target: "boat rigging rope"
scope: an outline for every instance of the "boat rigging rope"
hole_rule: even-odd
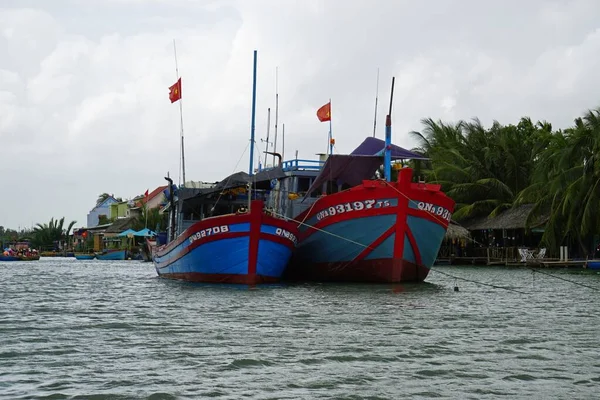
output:
[[[600,288],[588,285],[574,281],[555,275],[551,274],[547,272],[542,272],[541,270],[534,268],[526,266],[527,269],[529,269],[534,272],[541,273],[542,275],[546,275],[556,279],[571,283],[579,286],[594,290],[595,291],[600,291]]]
[[[579,286],[588,288],[596,291],[600,291],[600,288],[580,283],[564,278],[551,274],[547,272],[542,272],[541,270],[528,266],[525,263],[524,267],[534,272],[538,272],[544,275],[560,280],[574,284]],[[407,198],[410,202],[417,203],[411,199],[388,182],[386,180],[386,184],[387,184],[403,196]],[[485,247],[485,245],[470,237],[469,236],[468,240],[475,244]],[[437,215],[432,214],[433,217],[441,221]],[[457,222],[453,220],[451,221],[462,227],[462,225]],[[433,270],[441,273],[439,270]],[[457,279],[462,279],[461,277]]]
[[[526,293],[518,290],[502,286],[495,285],[477,281],[470,279],[460,277],[438,270],[439,269],[430,268],[430,270],[455,279],[473,283],[498,289],[501,289],[514,292],[521,294],[526,294]]]
[[[288,218],[285,216],[275,211],[271,212],[277,216],[281,218],[286,219],[293,222],[298,223],[299,226],[304,225],[311,229],[317,230],[318,231],[349,242],[355,244],[364,248],[371,248],[371,247],[344,237],[314,226],[309,224],[307,224],[301,221],[296,220],[292,218]]]
[[[250,142],[248,142],[248,143],[242,154],[236,164],[231,175],[228,178],[225,184],[225,188],[226,188],[233,175],[237,169],[237,168],[243,157],[248,149]],[[219,195],[212,208],[211,207],[211,211],[212,213],[215,209],[215,208],[223,194],[225,190],[225,189],[221,191],[220,191]]]

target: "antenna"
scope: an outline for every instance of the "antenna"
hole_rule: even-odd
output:
[[[379,74],[379,67],[377,70],[377,77],[376,92],[375,107],[374,124],[373,133],[373,137],[375,137],[376,131],[376,122],[378,106],[378,94]]]
[[[266,152],[268,151],[268,145],[270,144],[269,140],[270,120],[270,108],[268,108],[268,112],[267,129],[266,141],[265,147],[264,167],[265,168],[266,168],[267,162],[267,156]],[[261,141],[263,141],[262,138]]]
[[[393,97],[393,93],[394,87],[395,77],[392,77],[392,82],[390,98],[389,112],[386,118],[385,137],[384,160],[384,168],[385,180],[389,182],[391,181],[391,135],[392,125],[391,120]]]
[[[276,98],[275,119],[275,124],[274,126],[275,130],[274,145],[274,149],[275,153],[277,150],[277,146],[276,148],[277,142],[277,138],[278,118],[278,67],[276,67]],[[275,157],[273,154],[273,165],[275,165]]]

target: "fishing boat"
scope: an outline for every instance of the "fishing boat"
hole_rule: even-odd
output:
[[[115,249],[111,249],[109,250],[104,250],[101,252],[97,252],[95,253],[95,257],[99,260],[125,260],[127,251],[125,250]]]
[[[74,257],[78,260],[92,260],[97,257],[96,256],[95,254],[81,253],[74,253]]]
[[[298,246],[284,277],[295,280],[358,282],[419,282],[425,279],[436,258],[454,209],[455,202],[443,193],[440,185],[413,180],[413,170],[409,168],[397,169],[397,179],[392,181],[392,159],[422,159],[422,156],[391,144],[391,100],[390,111],[386,118],[385,141],[375,138],[368,138],[350,155],[329,155],[326,161],[310,162],[306,160],[284,163],[280,166],[288,178],[279,180],[269,199],[269,204],[277,213],[293,218],[299,226]],[[384,178],[380,179],[377,175],[382,163],[384,167]]]
[[[253,175],[253,152],[255,117],[257,51],[254,55],[250,160],[249,174],[239,172],[229,177],[220,185],[207,189],[179,188],[176,205],[172,179],[168,178],[170,195],[169,214],[169,235],[167,244],[153,248],[153,259],[157,273],[161,277],[193,282],[238,284],[251,285],[279,282],[297,242],[298,229],[295,223],[272,215],[264,206],[263,193],[256,190],[256,185],[265,179]]]
[[[6,255],[0,254],[0,262],[3,261],[36,261],[40,259],[39,255],[24,256],[12,255]]]

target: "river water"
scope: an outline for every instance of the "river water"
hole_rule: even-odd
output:
[[[152,264],[134,261],[112,262],[53,258],[27,263],[0,263],[0,399],[194,399],[199,398],[238,399],[377,399],[420,398],[485,399],[489,398],[532,399],[592,399],[600,394],[600,274],[547,270],[558,277],[589,285],[592,289],[523,269],[480,267],[436,267],[424,284],[380,285],[305,284],[254,289],[200,286],[158,279]],[[517,292],[455,279],[441,272],[464,279],[504,286]]]

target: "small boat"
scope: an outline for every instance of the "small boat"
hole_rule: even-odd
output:
[[[75,253],[74,256],[77,260],[92,260],[97,257],[96,256],[95,254],[83,254]]]
[[[155,239],[150,238],[146,238],[143,243],[141,247],[141,251],[142,259],[145,262],[152,262],[152,256],[153,250],[157,243],[157,240]]]
[[[103,252],[99,252],[95,253],[95,257],[99,260],[125,260],[126,258],[126,250],[104,250]]]
[[[4,255],[0,254],[0,261],[35,261],[40,259],[40,255],[30,256],[24,256]]]
[[[593,260],[587,260],[585,264],[585,268],[593,270],[600,270],[600,260],[595,259]]]

